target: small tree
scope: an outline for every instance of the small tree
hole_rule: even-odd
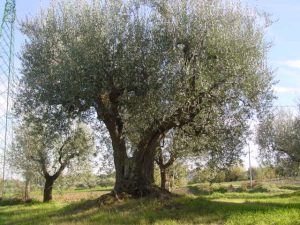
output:
[[[276,178],[276,173],[275,168],[268,166],[264,166],[266,167],[259,167],[257,170],[256,179],[259,180],[267,180]]]
[[[11,159],[15,165],[18,165],[19,169],[25,172],[29,171],[33,173],[37,173],[40,172],[45,179],[43,202],[46,202],[52,200],[52,194],[53,184],[62,173],[66,167],[72,163],[76,163],[76,161],[84,160],[91,152],[93,148],[93,144],[91,136],[88,133],[87,129],[82,125],[77,124],[76,126],[70,127],[70,130],[62,135],[61,133],[52,131],[47,124],[43,123],[39,120],[35,120],[34,122],[24,122],[17,130],[14,144],[11,153],[10,151]],[[27,163],[20,163],[20,157]]]
[[[23,196],[25,201],[29,199],[30,197],[30,185],[34,179],[40,177],[41,175],[39,172],[39,168],[36,163],[31,160],[26,160],[28,159],[26,153],[27,152],[22,150],[16,145],[18,145],[15,140],[12,145],[8,152],[8,161],[11,169],[15,170],[17,172],[21,173],[24,179],[24,192]],[[24,143],[22,143],[22,149],[26,148],[31,149],[35,149],[34,143],[27,142],[25,147]]]
[[[268,165],[279,168],[285,168],[284,170],[288,169],[291,171],[295,170],[295,169],[299,171],[300,165],[300,115],[295,116],[291,112],[285,111],[281,111],[276,114],[270,114],[260,122],[258,129],[257,136],[257,143],[259,144],[259,148],[261,160],[263,164]]]
[[[247,172],[243,167],[236,165],[237,166],[232,166],[225,171],[225,181],[229,182],[236,181],[247,180]]]

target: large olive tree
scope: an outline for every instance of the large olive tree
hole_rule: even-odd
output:
[[[266,51],[268,47],[264,39],[264,30],[268,23],[268,19],[255,11],[243,7],[237,2],[217,0],[152,0],[108,1],[95,0],[91,1],[62,1],[49,7],[34,18],[23,22],[22,31],[28,37],[21,56],[23,67],[22,89],[19,94],[19,106],[20,112],[34,109],[41,104],[61,107],[72,116],[79,116],[83,113],[96,113],[99,120],[104,122],[111,138],[116,174],[115,193],[126,192],[136,195],[144,195],[151,192],[154,182],[153,174],[155,151],[158,144],[166,133],[172,129],[195,129],[198,135],[210,131],[210,124],[217,123],[226,115],[225,122],[244,123],[255,112],[259,111],[271,98],[271,77],[266,61]]]

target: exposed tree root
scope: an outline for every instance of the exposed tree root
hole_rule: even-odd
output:
[[[169,200],[173,197],[177,197],[178,195],[156,186],[151,186],[153,187],[149,187],[146,189],[142,189],[142,191],[133,191],[129,193],[124,192],[120,193],[115,193],[117,192],[113,191],[110,193],[102,195],[101,197],[97,199],[97,203],[98,202],[101,207],[101,205],[105,205],[107,206],[116,204],[116,203],[125,201],[129,199],[148,198],[153,198],[161,200]]]

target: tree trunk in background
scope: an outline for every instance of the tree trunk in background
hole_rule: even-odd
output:
[[[164,168],[160,168],[161,183],[161,187],[162,189],[166,189],[167,191],[166,184],[166,180],[167,176],[166,171]]]
[[[30,182],[29,178],[26,178],[25,182],[24,195],[24,199],[26,202],[29,198],[30,186]]]
[[[157,155],[156,162],[159,167],[160,171],[161,184],[161,188],[169,191],[170,189],[170,183],[169,181],[167,186],[167,177],[168,179],[167,169],[171,166],[172,166],[176,158],[174,154],[171,151],[169,160],[166,162],[164,162],[163,154],[162,152],[162,148],[160,147]]]
[[[50,176],[46,178],[45,186],[44,187],[44,191],[43,202],[48,202],[52,200],[52,194],[53,186],[55,179],[52,177]]]

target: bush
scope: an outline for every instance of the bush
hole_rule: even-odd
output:
[[[238,166],[233,166],[231,167],[226,171],[225,176],[225,181],[228,182],[237,181],[246,180],[247,178],[247,174],[246,170],[242,167]]]

